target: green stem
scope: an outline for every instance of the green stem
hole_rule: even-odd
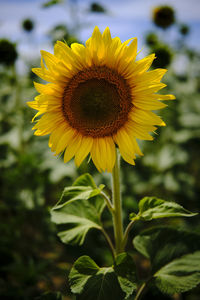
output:
[[[140,218],[137,217],[133,219],[128,225],[125,231],[125,232],[122,245],[124,249],[126,246],[127,242],[129,233],[132,228],[133,224]]]
[[[146,283],[143,283],[139,290],[138,291],[134,300],[140,300],[146,288]]]
[[[121,197],[120,188],[120,179],[119,160],[119,156],[117,150],[116,151],[116,162],[112,172],[112,186],[113,206],[114,207],[113,218],[114,232],[115,240],[116,254],[123,252],[122,242],[123,240],[123,232],[122,213]]]
[[[107,241],[112,253],[113,259],[115,258],[115,250],[111,240],[109,236],[106,232],[102,226],[101,230],[106,240]]]
[[[136,296],[134,300],[138,300],[142,299],[143,296],[147,290],[148,285],[149,283],[152,279],[153,278],[149,278],[146,282],[143,283],[137,292]]]
[[[112,215],[114,210],[114,209],[112,204],[108,196],[102,191],[101,191],[100,195],[102,195],[102,196],[106,202],[107,206],[111,213]]]

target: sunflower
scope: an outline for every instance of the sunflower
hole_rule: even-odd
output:
[[[153,20],[154,22],[157,26],[162,28],[165,29],[169,27],[175,23],[175,12],[173,8],[169,6],[165,6],[165,5],[163,6],[159,6],[154,8],[153,13]]]
[[[111,172],[114,166],[116,158],[115,148],[118,147],[124,160],[134,166],[136,155],[143,155],[135,139],[148,140],[154,139],[150,133],[155,131],[157,125],[164,126],[165,124],[160,117],[151,111],[163,108],[167,106],[159,100],[171,100],[176,98],[172,95],[161,95],[156,92],[167,85],[159,82],[167,70],[159,69],[148,71],[155,57],[154,53],[138,61],[135,61],[137,53],[137,39],[133,38],[122,43],[118,37],[112,38],[108,27],[102,34],[96,26],[91,37],[87,40],[85,45],[74,43],[69,47],[66,43],[59,41],[55,44],[54,55],[41,50],[41,68],[34,68],[33,72],[41,78],[50,83],[46,84],[34,83],[36,89],[40,94],[32,101],[27,104],[38,111],[34,118],[43,115],[36,123],[32,129],[36,130],[34,134],[40,136],[50,134],[49,145],[56,156],[64,152],[64,163],[75,157],[75,162],[78,167],[89,154],[98,170]]]

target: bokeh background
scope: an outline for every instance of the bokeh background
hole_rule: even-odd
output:
[[[199,195],[200,191],[200,94],[200,0],[194,0],[115,0],[102,0],[97,2],[86,0],[0,0],[0,158],[0,299],[39,299],[43,293],[61,291],[64,300],[74,299],[70,292],[67,276],[74,261],[81,255],[88,254],[101,265],[108,265],[112,260],[104,239],[92,231],[81,248],[62,244],[56,234],[56,226],[51,223],[49,211],[59,198],[64,187],[69,186],[78,175],[89,172],[93,175],[97,183],[105,183],[110,193],[110,181],[109,174],[98,174],[94,166],[85,162],[77,169],[72,161],[65,165],[61,158],[53,156],[48,146],[48,137],[37,137],[33,136],[31,120],[35,112],[26,106],[26,102],[33,100],[36,93],[33,87],[33,80],[39,81],[31,71],[31,67],[38,67],[40,63],[40,49],[52,52],[55,40],[64,40],[69,44],[76,42],[84,43],[90,36],[96,24],[102,31],[109,25],[113,36],[119,36],[122,41],[137,36],[139,45],[139,58],[155,51],[157,58],[151,68],[162,67],[169,69],[163,80],[168,86],[164,91],[175,94],[177,100],[168,102],[168,108],[159,113],[167,123],[167,127],[156,130],[158,134],[153,142],[140,143],[145,156],[137,160],[134,167],[122,162],[122,176],[124,223],[128,223],[129,212],[137,211],[137,203],[143,196],[152,195],[171,201],[175,201],[191,211],[198,212],[200,207]],[[156,289],[151,289],[143,299],[158,299],[199,300],[200,291],[198,287],[189,292],[171,297],[161,295]],[[199,217],[187,220],[167,220],[166,223],[179,226],[200,233],[200,222]],[[141,279],[148,273],[149,264],[144,258],[137,256],[131,247],[131,238],[127,248],[137,260]],[[107,231],[112,234],[108,213],[103,216]],[[144,224],[138,224],[132,232],[133,235],[145,228]],[[49,293],[46,299],[54,299]]]

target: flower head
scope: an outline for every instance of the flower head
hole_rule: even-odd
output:
[[[25,19],[24,21],[23,19],[22,26],[22,27],[25,31],[30,32],[34,29],[34,22],[30,19]]]
[[[172,7],[168,6],[158,6],[160,7],[156,7],[153,11],[153,20],[154,22],[157,26],[162,28],[165,29],[169,27],[175,23],[175,13]]]
[[[160,95],[155,93],[166,85],[159,82],[167,70],[159,69],[147,72],[156,55],[152,54],[141,60],[135,61],[137,53],[137,39],[134,38],[122,43],[118,37],[111,38],[109,27],[101,34],[97,26],[95,28],[92,37],[86,41],[86,46],[76,43],[72,44],[70,49],[66,43],[58,41],[55,46],[53,55],[42,50],[41,68],[32,69],[38,76],[51,83],[45,84],[34,83],[39,94],[33,102],[27,104],[38,111],[35,117],[43,115],[32,129],[36,129],[35,135],[43,135],[50,134],[49,145],[52,151],[57,155],[64,152],[64,163],[75,157],[77,167],[90,154],[93,161],[99,171],[107,171],[111,172],[115,163],[115,148],[117,144],[124,160],[133,165],[136,154],[142,155],[136,139],[149,140],[153,139],[149,132],[155,131],[157,125],[163,126],[166,124],[152,110],[163,109],[166,105],[159,101],[174,99],[174,95]]]

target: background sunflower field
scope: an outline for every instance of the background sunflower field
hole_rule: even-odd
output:
[[[200,208],[199,196],[200,192],[200,101],[199,97],[200,87],[200,45],[197,41],[197,32],[200,28],[200,20],[195,12],[200,9],[198,0],[193,0],[193,11],[188,11],[187,0],[177,1],[165,1],[149,0],[147,5],[142,1],[100,1],[96,2],[87,0],[37,0],[33,1],[15,0],[0,0],[0,9],[3,13],[0,22],[0,180],[0,299],[28,300],[33,299],[59,299],[58,291],[62,294],[64,300],[76,299],[71,294],[67,278],[70,268],[77,257],[86,254],[91,255],[98,264],[110,264],[111,256],[103,238],[92,231],[81,248],[62,244],[56,235],[57,229],[50,219],[50,209],[58,200],[64,187],[70,186],[77,176],[87,172],[92,174],[97,184],[103,181],[109,187],[109,174],[99,174],[92,163],[85,162],[77,169],[72,161],[65,165],[61,159],[53,156],[47,145],[48,137],[33,137],[31,119],[35,113],[26,105],[26,101],[32,101],[36,94],[32,83],[36,79],[30,68],[39,66],[40,49],[52,51],[53,43],[58,40],[65,40],[69,45],[74,42],[84,42],[97,24],[102,31],[108,25],[114,36],[118,36],[123,40],[136,36],[139,40],[139,49],[143,48],[139,58],[148,53],[156,53],[156,59],[152,67],[169,69],[163,80],[167,83],[166,93],[173,93],[177,99],[167,103],[169,107],[159,113],[168,126],[157,129],[158,134],[153,142],[145,142],[140,144],[145,157],[137,159],[134,167],[122,161],[122,175],[124,219],[128,221],[129,213],[137,210],[139,200],[145,196],[154,196],[178,203],[193,212],[198,212]],[[163,296],[155,287],[149,290],[143,299],[199,300],[200,288],[196,287],[192,291],[171,296]],[[167,225],[178,226],[183,229],[189,230],[200,234],[200,220],[198,216],[187,220],[174,219],[165,221]],[[139,272],[142,279],[148,274],[149,265],[147,260],[130,250],[140,268]],[[145,227],[140,223],[135,226],[134,233],[152,226],[150,221]],[[111,225],[105,212],[103,217],[108,233]],[[180,247],[187,243],[183,237]],[[19,15],[14,18],[19,10]]]

